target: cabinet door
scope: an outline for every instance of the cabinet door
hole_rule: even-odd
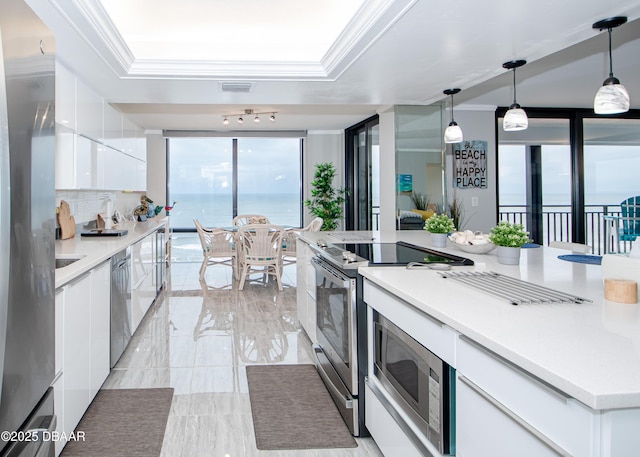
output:
[[[110,370],[110,262],[106,261],[91,272],[91,278],[91,384],[90,389],[92,399],[95,396],[109,374]]]
[[[72,131],[68,131],[63,128],[56,127],[56,132],[55,185],[56,189],[76,189],[75,155],[75,135]]]
[[[132,263],[131,267],[132,277],[132,301],[130,321],[132,334],[135,331],[155,298],[156,292],[153,279],[155,273],[154,266],[154,245],[155,233],[132,245]]]
[[[532,427],[520,419],[512,412],[482,391],[464,377],[459,377],[456,387],[456,455],[460,457],[483,457],[489,455],[493,457],[511,457],[515,455],[522,457],[539,457],[565,455],[570,454],[555,452],[548,444],[549,440]]]
[[[55,88],[55,122],[73,131],[76,131],[76,77],[65,67],[56,61]]]
[[[63,372],[64,350],[64,315],[65,297],[64,288],[56,289],[55,298],[55,380],[52,386],[54,390],[54,413],[57,419],[56,430],[59,434],[65,431],[64,424],[64,377]],[[62,439],[55,443],[55,456],[60,454],[65,443]]]
[[[91,400],[90,387],[91,370],[90,366],[91,354],[91,338],[90,331],[91,309],[90,299],[91,293],[91,282],[89,274],[85,274],[75,281],[64,287],[64,351],[63,372],[65,377],[64,388],[64,400],[65,432],[72,432],[83,415]]]
[[[64,351],[64,303],[65,297],[64,292],[64,288],[56,289],[55,298],[55,372],[56,376],[63,371]]]
[[[307,270],[312,268],[309,262],[306,249],[307,243],[298,238],[296,248],[297,255],[296,264],[296,288],[297,310],[298,320],[307,333],[308,335],[309,332],[307,328],[307,291],[306,286]]]
[[[94,91],[81,81],[77,80],[76,85],[76,96],[77,94],[76,110],[77,120],[76,118],[77,132],[89,138],[99,141],[103,138],[103,99]]]
[[[110,105],[105,103],[104,106],[104,137],[103,142],[110,147],[122,151],[123,149],[123,118],[122,114]]]

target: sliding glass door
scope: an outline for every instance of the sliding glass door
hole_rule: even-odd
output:
[[[273,223],[298,227],[301,223],[301,138],[193,138],[169,138],[169,164],[168,189],[169,201],[178,201],[171,213],[171,225],[174,230],[195,230],[193,219],[197,219],[206,227],[217,227],[231,225],[233,217],[239,214],[259,214],[267,216]]]

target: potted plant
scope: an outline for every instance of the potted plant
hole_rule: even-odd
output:
[[[429,209],[430,201],[429,197],[425,194],[412,191],[411,195],[411,199],[415,207],[416,208],[411,210],[421,215],[423,221],[427,219],[433,215],[434,211]]]
[[[431,235],[431,244],[435,247],[445,247],[446,245],[447,234],[456,230],[453,220],[448,215],[443,213],[444,214],[434,214],[425,221],[424,229],[428,231]]]
[[[316,164],[316,169],[312,183],[311,198],[304,201],[305,206],[307,206],[312,214],[323,219],[323,224],[320,230],[335,230],[338,224],[337,220],[342,218],[345,199],[346,190],[342,188],[337,188],[333,187],[333,183],[336,173],[335,167],[331,162]]]
[[[499,263],[510,265],[515,265],[519,264],[520,250],[523,245],[531,241],[529,237],[529,232],[525,230],[523,225],[506,221],[500,221],[497,226],[493,227],[490,232],[489,240],[497,246],[497,254]]]

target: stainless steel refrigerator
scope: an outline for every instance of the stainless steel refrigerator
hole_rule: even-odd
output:
[[[54,377],[54,315],[55,295],[54,286],[55,230],[55,41],[51,32],[22,0],[0,0],[0,312],[0,429],[3,433],[0,440],[0,455],[53,455],[53,447],[50,442],[27,442],[22,435],[11,432],[37,429],[42,437],[46,436],[43,430],[54,428],[53,397],[50,387]]]

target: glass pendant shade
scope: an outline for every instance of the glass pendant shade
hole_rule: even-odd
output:
[[[524,130],[528,128],[528,118],[526,113],[519,105],[515,104],[516,105],[511,105],[510,109],[505,113],[503,120],[503,131],[517,131]]]
[[[612,48],[612,29],[617,27],[627,22],[627,16],[618,16],[601,20],[593,24],[593,29],[603,30],[607,29],[608,33],[609,76],[598,90],[594,99],[594,112],[597,114],[614,114],[623,113],[629,111],[630,105],[630,99],[629,94],[626,89],[614,75],[613,71]]]
[[[461,129],[456,122],[452,121],[446,129],[444,135],[444,139],[445,143],[458,143],[463,141],[463,133]]]
[[[629,111],[630,105],[630,97],[625,87],[618,82],[616,83],[607,83],[607,80],[599,89],[594,99],[594,112],[597,114],[612,114],[623,113]]]

